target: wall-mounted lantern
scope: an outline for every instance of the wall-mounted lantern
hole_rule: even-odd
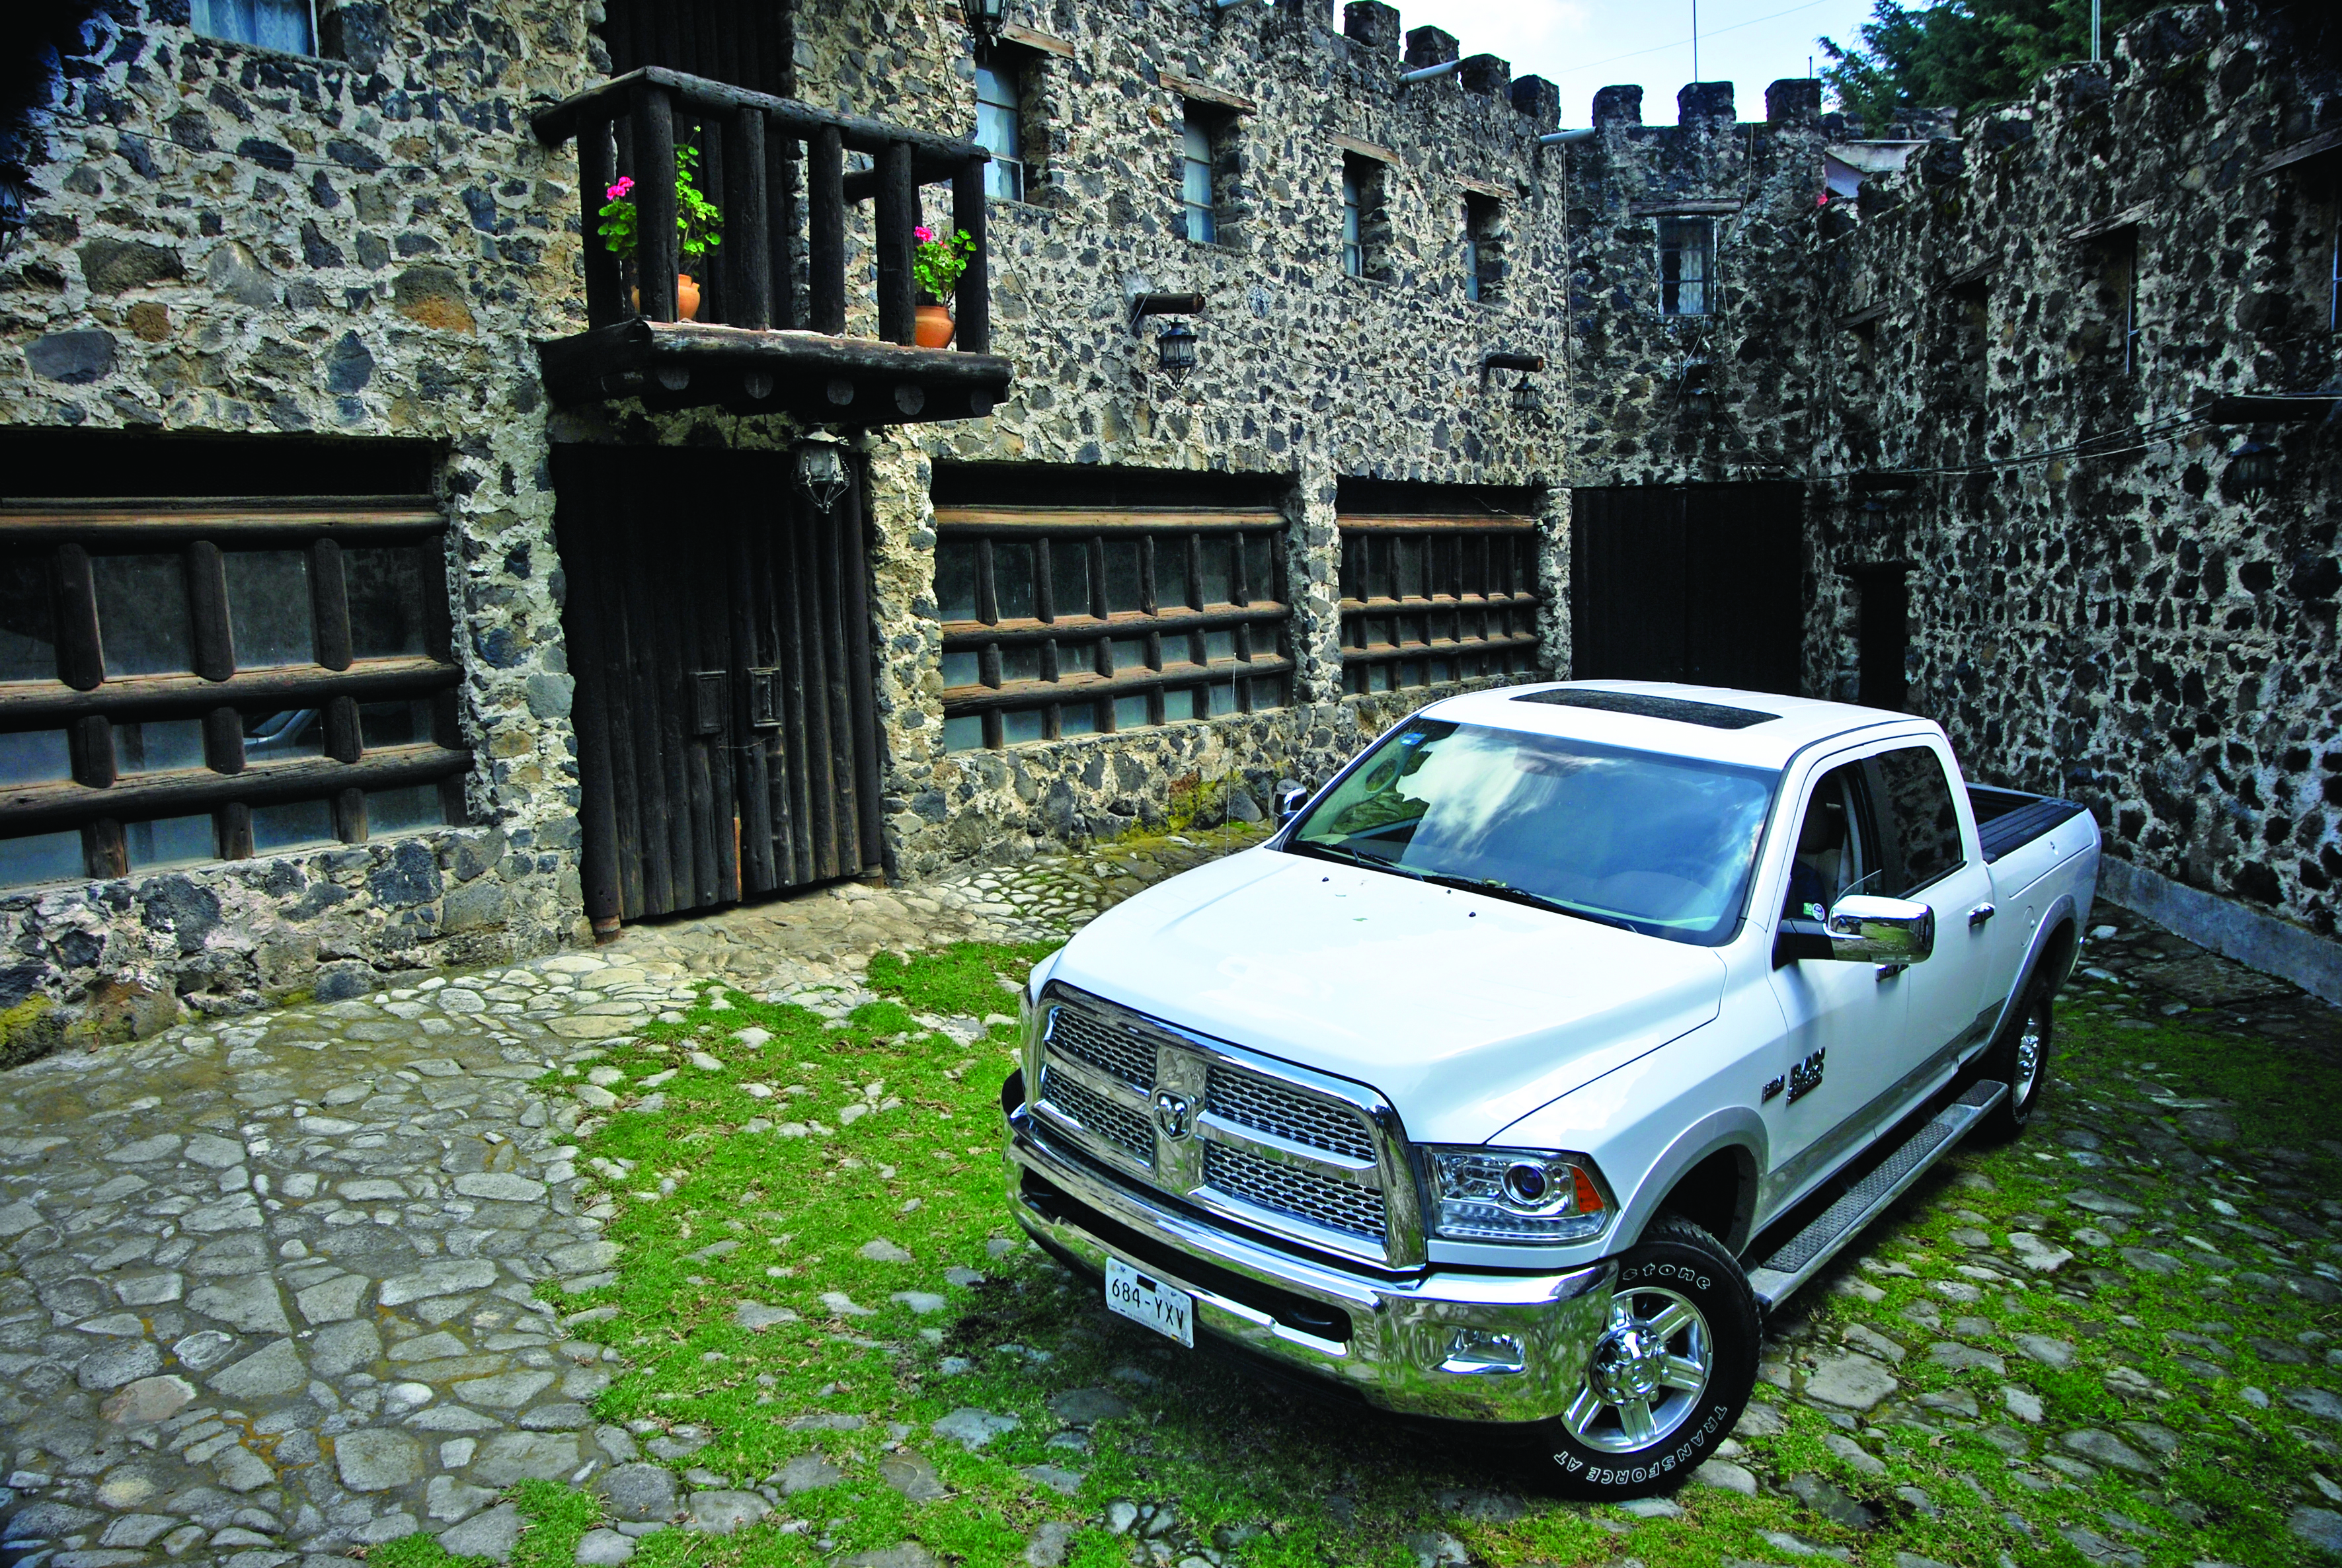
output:
[[[1532,375],[1546,368],[1544,355],[1501,352],[1489,354],[1484,358],[1481,375],[1484,389],[1493,371],[1509,370],[1520,373],[1509,397],[1509,407],[1516,415],[1531,416],[1543,412],[1543,401],[1531,379]]]
[[[1168,321],[1157,328],[1156,340],[1159,368],[1179,385],[1196,364],[1196,335],[1185,322]],[[1130,309],[1130,328],[1134,336],[1138,335],[1145,318],[1151,315],[1181,316],[1200,314],[1204,307],[1204,295],[1193,293],[1144,293],[1134,295]]]
[[[1006,0],[962,0],[962,9],[968,28],[980,46],[988,48],[999,42],[1006,22]]]
[[[2237,451],[2226,470],[2224,488],[2247,505],[2258,505],[2278,484],[2278,454],[2275,449],[2249,437]]]
[[[1686,363],[1681,372],[1681,401],[1684,411],[1694,417],[1706,418],[1716,413],[1716,394],[1712,377],[1712,366],[1706,359],[1695,358]]]
[[[815,438],[798,446],[796,466],[796,481],[818,510],[828,514],[852,484],[851,471],[842,446],[831,440]]]

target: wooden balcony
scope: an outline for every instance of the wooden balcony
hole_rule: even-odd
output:
[[[782,412],[813,422],[871,425],[983,416],[1005,394],[1014,369],[990,351],[984,148],[653,66],[626,74],[538,113],[531,124],[545,144],[577,141],[589,330],[537,345],[549,394],[565,405],[631,396],[664,409],[717,404],[740,412]],[[911,265],[922,185],[950,185],[954,228],[966,230],[976,249],[952,302],[958,335],[949,349],[914,346],[916,292]],[[700,264],[701,305],[695,321],[677,320],[676,281],[680,264],[674,177],[677,145],[699,147],[698,186],[722,211],[722,240]],[[846,217],[850,205],[873,202],[876,338],[847,336]],[[634,178],[640,250],[624,265],[598,235],[606,191],[623,173]],[[847,173],[846,152],[867,155],[871,167]]]

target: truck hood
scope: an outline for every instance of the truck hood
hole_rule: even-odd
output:
[[[1416,1142],[1480,1144],[1528,1113],[1717,1016],[1726,970],[1715,950],[1646,936],[1472,893],[1259,848],[1181,875],[1130,898],[1086,927],[1057,957],[1047,976],[1220,1041],[1372,1086],[1391,1102]]]

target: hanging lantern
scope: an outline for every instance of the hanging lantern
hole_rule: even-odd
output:
[[[1510,395],[1510,408],[1516,415],[1533,416],[1543,411],[1543,401],[1529,375],[1524,372],[1516,384]]]
[[[2237,499],[2248,505],[2257,505],[2277,485],[2278,478],[2278,455],[2276,450],[2256,440],[2247,439],[2237,450],[2229,464],[2225,475],[2225,488]]]
[[[1196,365],[1196,335],[1182,321],[1167,321],[1158,327],[1157,335],[1159,367],[1177,384],[1182,383]]]
[[[797,483],[820,511],[829,513],[852,483],[849,466],[840,447],[831,441],[815,441],[799,446],[797,457]]]
[[[1716,391],[1711,380],[1711,366],[1705,359],[1694,359],[1685,365],[1682,374],[1681,397],[1685,412],[1692,416],[1704,418],[1713,414],[1716,408]]]
[[[1006,0],[962,0],[962,8],[967,26],[980,46],[988,47],[999,42],[1005,24]]]

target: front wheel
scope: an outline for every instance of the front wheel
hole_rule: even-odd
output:
[[[1982,1058],[1981,1075],[2007,1083],[2009,1092],[1978,1124],[1977,1133],[1989,1142],[2006,1142],[2015,1139],[2027,1126],[2039,1104],[2047,1079],[2054,1029],[2052,988],[2046,979],[2034,979],[1997,1038]]]
[[[1523,1445],[1547,1489],[1576,1498],[1615,1501],[1652,1494],[1679,1485],[1728,1436],[1754,1386],[1760,1332],[1757,1306],[1736,1260],[1702,1227],[1671,1216],[1654,1224],[1638,1245],[1621,1256],[1608,1325],[1592,1348],[1568,1407]]]

